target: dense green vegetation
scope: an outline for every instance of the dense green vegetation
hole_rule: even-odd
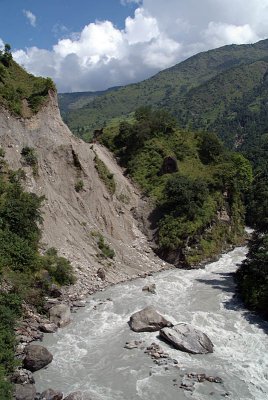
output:
[[[249,251],[247,257],[238,270],[237,277],[239,288],[242,296],[245,302],[248,307],[259,312],[268,320],[268,139],[267,134],[263,134],[259,143],[247,151],[253,164],[255,175],[251,191],[249,191],[247,205],[248,205],[247,216],[249,224],[255,229],[255,231],[249,243]]]
[[[42,257],[38,251],[40,236],[40,225],[42,218],[40,209],[43,199],[32,193],[28,193],[23,190],[22,181],[24,174],[20,171],[10,171],[3,157],[4,152],[2,152],[0,175],[0,365],[0,398],[4,400],[11,399],[12,387],[9,382],[8,378],[17,364],[14,356],[15,346],[14,326],[17,320],[22,314],[22,302],[26,302],[42,312],[44,297],[48,292],[52,283],[63,285],[74,283],[74,278],[70,263],[65,259],[58,256],[55,249],[50,249]]]
[[[13,114],[25,117],[29,117],[38,111],[46,99],[48,94],[49,90],[55,90],[55,86],[53,82],[50,78],[38,78],[28,74],[25,70],[12,60],[12,56],[10,46],[6,45],[4,51],[0,51],[0,104],[8,108]]]
[[[266,230],[266,233],[256,232],[254,233],[249,245],[249,251],[245,260],[237,271],[237,279],[239,284],[239,288],[246,305],[250,308],[261,313],[268,320],[268,307],[267,309],[268,301],[268,234]]]
[[[135,112],[135,118],[131,123],[125,122],[120,123],[117,129],[107,126],[101,138],[102,142],[111,148],[127,171],[143,190],[155,203],[155,209],[151,217],[153,224],[157,231],[156,238],[159,253],[165,258],[186,265],[197,263],[218,253],[224,245],[238,242],[243,235],[244,213],[243,198],[249,189],[252,181],[252,171],[249,162],[241,155],[226,151],[216,135],[209,133],[194,133],[178,129],[174,118],[164,110],[153,110],[149,107],[142,107]],[[177,160],[177,166],[172,173],[166,173],[164,167],[166,158]],[[225,211],[230,217],[228,223],[219,218],[220,212]]]

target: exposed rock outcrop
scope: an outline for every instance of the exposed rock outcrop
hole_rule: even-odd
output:
[[[182,323],[174,326],[170,328],[168,327],[160,330],[160,337],[164,339],[173,345],[177,349],[186,352],[194,354],[198,354],[213,353],[213,345],[211,341],[206,334],[188,324]]]
[[[164,317],[157,312],[152,306],[148,306],[142,310],[135,313],[130,317],[129,325],[132,330],[136,332],[152,332],[157,331],[165,327],[171,327],[172,323],[170,322]]]
[[[105,276],[105,272],[103,268],[99,268],[97,272],[97,275],[100,279],[105,280],[106,274]]]
[[[25,368],[33,372],[38,370],[44,367],[49,364],[52,360],[53,359],[53,355],[43,346],[39,345],[29,345],[25,350],[25,357],[23,363]]]
[[[176,158],[171,156],[168,156],[164,158],[163,163],[161,170],[161,174],[165,174],[177,172],[178,171],[178,167]]]
[[[11,382],[17,384],[21,384],[25,385],[26,384],[34,384],[35,382],[33,375],[30,371],[22,368],[17,368],[19,369],[15,370],[11,377]]]

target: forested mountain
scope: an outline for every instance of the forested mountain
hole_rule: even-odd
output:
[[[265,113],[266,78],[268,51],[268,40],[264,40],[252,45],[232,45],[201,53],[157,74],[151,78],[139,83],[130,85],[105,92],[92,94],[83,93],[77,94],[61,94],[59,99],[65,120],[73,132],[79,136],[89,139],[93,129],[100,128],[116,116],[121,118],[133,112],[140,106],[149,105],[156,107],[167,108],[178,120],[181,126],[186,128],[216,131],[230,146],[242,144],[244,137],[244,132],[251,127],[254,122],[261,118],[260,114]],[[68,99],[68,114],[66,114],[66,99]]]

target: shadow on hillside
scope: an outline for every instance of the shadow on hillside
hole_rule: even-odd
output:
[[[243,317],[251,324],[255,325],[259,328],[263,330],[268,335],[268,321],[266,321],[259,316],[253,312],[246,309],[244,305],[237,292],[236,284],[234,280],[234,273],[216,273],[219,277],[219,279],[196,279],[196,281],[204,284],[209,285],[213,288],[229,293],[233,293],[232,297],[223,301],[223,306],[228,310],[236,311],[240,312]]]

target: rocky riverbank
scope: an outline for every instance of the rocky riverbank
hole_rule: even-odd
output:
[[[53,355],[46,354],[46,348],[41,346],[35,349],[33,357],[30,362],[34,362],[35,366],[32,370],[26,360],[29,359],[29,351],[34,347],[33,343],[42,342],[45,333],[53,333],[71,323],[72,317],[72,313],[76,313],[81,307],[85,307],[88,303],[87,299],[89,295],[102,291],[106,288],[115,284],[110,282],[106,279],[104,271],[100,268],[94,276],[95,281],[88,285],[88,289],[87,294],[78,292],[77,287],[60,288],[53,284],[50,291],[51,297],[45,298],[44,309],[47,314],[41,314],[34,310],[26,304],[23,304],[23,318],[19,320],[15,331],[18,344],[16,350],[16,356],[21,363],[21,367],[17,368],[11,379],[15,386],[14,400],[59,400],[63,399],[63,394],[50,388],[43,393],[38,393],[32,372],[40,369],[46,366],[52,361]],[[128,279],[124,277],[117,283],[121,283],[139,278],[146,278],[152,276],[155,270],[141,273]],[[75,392],[73,397],[68,396],[63,400],[88,400],[81,392]],[[158,272],[174,267],[170,264],[164,262]],[[154,293],[155,286],[142,288],[146,291]],[[94,305],[95,308],[99,305]],[[42,353],[41,349],[44,349]]]

